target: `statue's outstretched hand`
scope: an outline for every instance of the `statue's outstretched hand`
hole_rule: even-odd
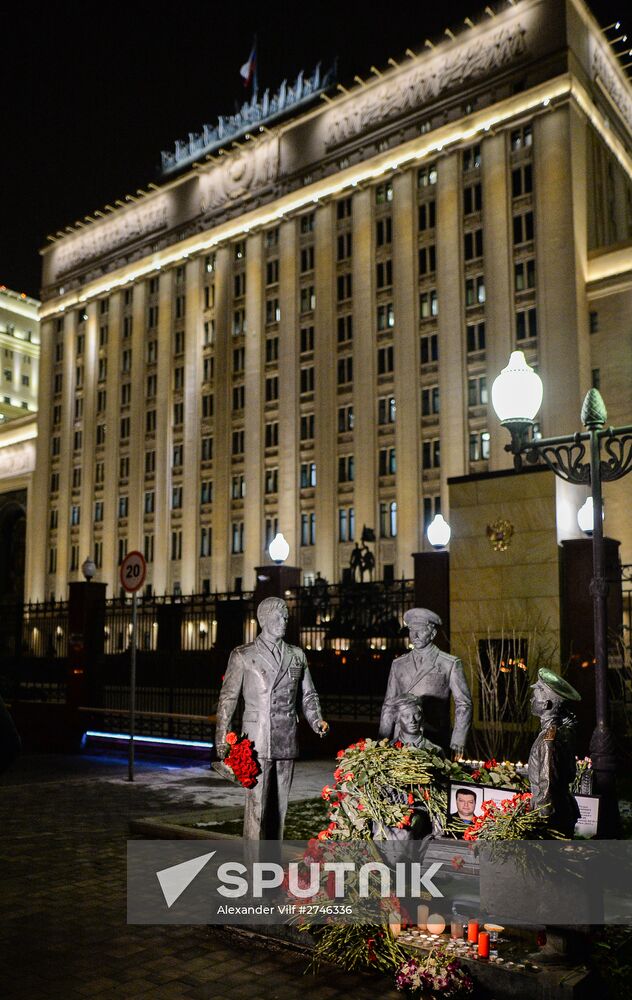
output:
[[[329,725],[326,721],[321,719],[317,722],[319,736],[324,737],[329,731]]]

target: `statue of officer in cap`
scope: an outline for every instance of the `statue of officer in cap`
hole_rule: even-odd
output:
[[[448,755],[451,749],[457,759],[463,756],[472,717],[472,700],[461,662],[458,658],[441,651],[433,642],[442,619],[429,609],[416,608],[406,611],[403,622],[408,628],[413,649],[393,661],[380,720],[380,738],[401,739],[398,704],[402,695],[409,694],[420,697],[423,709],[425,738],[439,745]],[[450,695],[454,701],[454,725],[450,735]]]
[[[541,668],[538,672],[538,681],[534,684],[531,706],[532,714],[540,718],[541,729],[531,749],[528,762],[528,776],[531,787],[533,806],[539,808],[548,821],[550,827],[571,839],[579,814],[578,805],[569,788],[575,777],[576,765],[574,741],[575,731],[575,716],[568,711],[568,703],[581,700],[581,696],[567,681],[549,669]]]

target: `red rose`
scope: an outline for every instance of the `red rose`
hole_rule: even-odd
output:
[[[226,736],[225,741],[231,746],[237,743],[238,739],[237,734],[233,732],[229,732]]]
[[[414,802],[414,796],[412,792],[409,792],[408,795],[408,804],[412,805]]]

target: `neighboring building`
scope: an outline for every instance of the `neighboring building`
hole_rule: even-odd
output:
[[[39,351],[40,340],[38,310],[41,302],[22,293],[15,292],[0,285],[0,417],[5,420],[24,417],[24,411],[34,412],[37,408]]]
[[[36,414],[25,414],[23,409],[17,418],[0,423],[0,604],[7,602],[22,602],[24,595],[25,579],[27,511],[32,500],[32,479],[35,467],[37,428]],[[33,531],[31,538],[33,544],[42,544],[46,539],[45,531],[38,537]]]
[[[250,588],[274,531],[282,530],[304,575],[339,579],[364,524],[375,529],[378,574],[412,576],[412,553],[426,547],[424,527],[440,508],[449,518],[447,478],[509,467],[507,437],[490,406],[490,384],[518,346],[539,369],[546,387],[540,427],[543,435],[576,431],[584,393],[597,378],[614,420],[632,420],[632,90],[603,33],[581,0],[522,0],[481,15],[474,27],[336,92],[320,96],[321,79],[301,77],[261,109],[253,107],[182,144],[164,158],[164,179],[68,233],[58,233],[43,252],[42,379],[27,594],[33,599],[63,595],[89,553],[113,592],[118,591],[117,566],[126,549],[142,549],[149,563],[148,583],[156,593]],[[632,506],[623,502],[629,486],[614,483],[606,491],[608,533],[622,540],[624,559],[632,563]],[[585,498],[578,489],[565,497],[573,514]]]

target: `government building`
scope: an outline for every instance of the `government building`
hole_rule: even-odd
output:
[[[511,468],[507,435],[491,407],[491,384],[517,348],[543,377],[544,399],[537,430],[544,436],[579,431],[581,403],[591,385],[601,388],[613,426],[632,420],[632,90],[618,52],[582,0],[501,0],[438,39],[413,38],[406,54],[344,86],[319,67],[183,140],[163,155],[160,178],[49,238],[43,254],[38,442],[28,525],[26,595],[33,600],[66,598],[68,581],[81,579],[81,563],[91,555],[111,597],[119,592],[118,567],[127,550],[140,549],[147,559],[149,594],[252,590],[272,537],[281,530],[307,583],[317,574],[339,581],[365,526],[374,530],[377,578],[412,577],[413,554],[429,548],[424,529],[439,510],[450,521],[450,479]],[[614,483],[605,492],[606,532],[622,542],[622,560],[632,563],[632,508],[627,485]],[[574,516],[587,495],[576,487],[561,498]]]

